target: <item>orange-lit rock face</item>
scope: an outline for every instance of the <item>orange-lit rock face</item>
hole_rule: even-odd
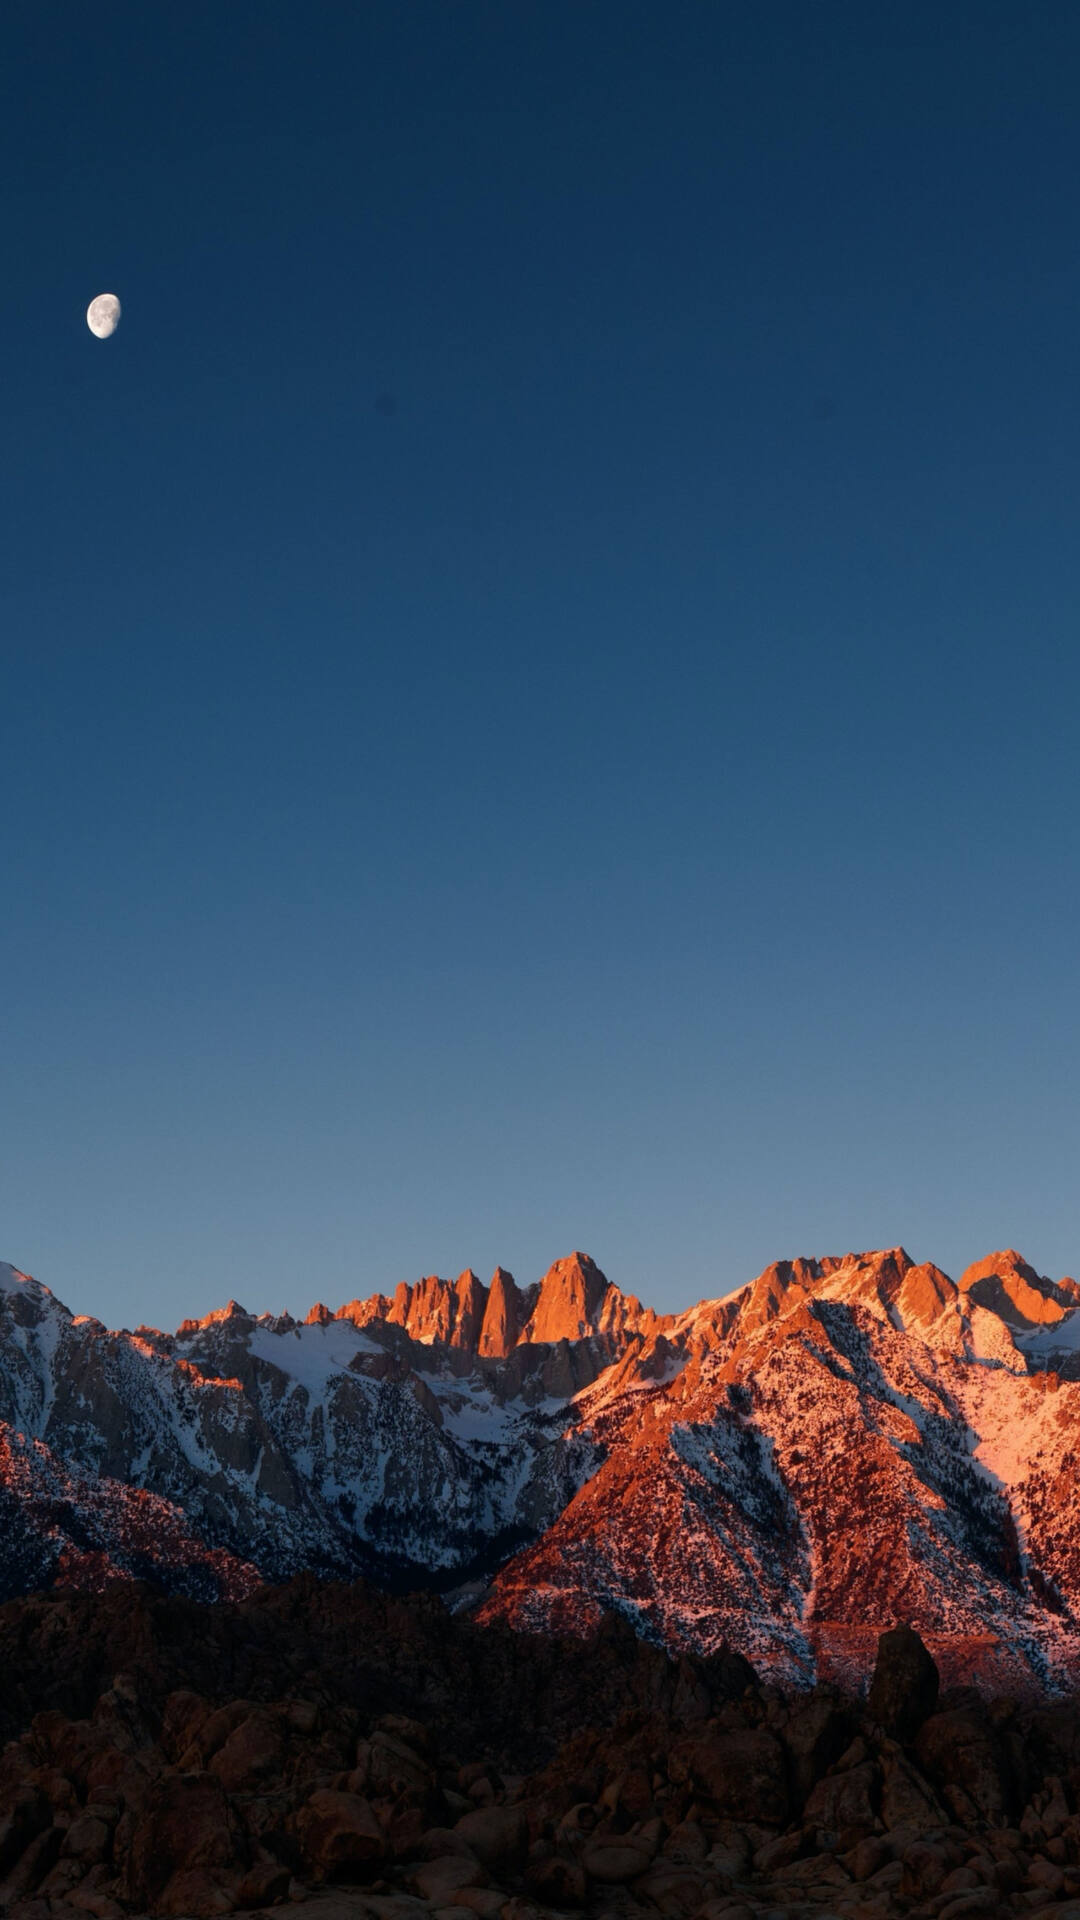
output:
[[[661,1324],[658,1316],[611,1284],[588,1255],[577,1253],[555,1263],[541,1281],[522,1292],[506,1269],[498,1266],[487,1288],[469,1268],[454,1283],[431,1275],[414,1284],[400,1283],[391,1300],[379,1294],[366,1301],[353,1301],[332,1316],[321,1304],[310,1311],[307,1323],[332,1317],[348,1319],[360,1328],[377,1321],[400,1328],[419,1343],[447,1345],[471,1356],[505,1360],[519,1343],[536,1345],[581,1341],[595,1335],[623,1336],[635,1331],[652,1331]],[[185,1331],[202,1329],[209,1321],[185,1323]]]
[[[449,1343],[471,1354],[476,1353],[485,1312],[487,1292],[470,1268],[460,1276],[454,1288],[453,1325]]]
[[[1040,1276],[1012,1249],[992,1255],[968,1268],[960,1278],[959,1290],[996,1314],[1010,1325],[1022,1328],[1058,1322],[1076,1302],[1074,1281],[1058,1286]]]
[[[532,1342],[554,1342],[565,1339],[577,1341],[598,1330],[599,1316],[608,1285],[605,1277],[587,1255],[575,1253],[567,1259],[556,1262],[541,1282],[539,1296],[523,1337]]]
[[[500,1267],[486,1287],[469,1268],[453,1281],[434,1276],[334,1309],[317,1304],[302,1322],[230,1305],[169,1335],[143,1328],[129,1335],[71,1315],[38,1283],[0,1267],[0,1494],[11,1496],[0,1556],[0,1596],[57,1578],[91,1584],[143,1574],[190,1592],[234,1590],[305,1567],[412,1583],[493,1576],[482,1614],[528,1627],[584,1629],[613,1605],[653,1639],[706,1652],[727,1641],[788,1680],[853,1670],[882,1627],[903,1619],[931,1635],[953,1674],[1080,1675],[1080,1476],[1073,1453],[1080,1414],[1080,1289],[1045,1279],[1012,1252],[993,1255],[954,1281],[900,1249],[775,1264],[737,1294],[662,1318],[613,1285],[586,1254],[573,1253],[524,1290]]]
[[[948,1309],[956,1304],[958,1291],[953,1281],[938,1268],[930,1264],[910,1267],[903,1277],[895,1301],[901,1324],[906,1329],[931,1328]]]
[[[478,1352],[487,1358],[505,1359],[516,1345],[519,1338],[523,1319],[523,1302],[512,1275],[500,1266],[496,1268],[485,1304],[478,1344]]]

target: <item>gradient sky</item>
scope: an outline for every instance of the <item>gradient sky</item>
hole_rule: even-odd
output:
[[[1080,1265],[1077,987],[1080,536],[1080,9],[1062,4],[728,5],[716,0],[368,0],[368,4],[8,2],[0,29],[0,212],[4,242],[0,495],[0,1255],[37,1274],[76,1311],[169,1325],[235,1295],[252,1310],[338,1301],[427,1272],[506,1264],[525,1282],[575,1245],[658,1307],[727,1291],[777,1257],[897,1243],[954,1271],[1006,1243],[1055,1276]],[[124,302],[116,338],[93,340],[83,311],[102,289]]]

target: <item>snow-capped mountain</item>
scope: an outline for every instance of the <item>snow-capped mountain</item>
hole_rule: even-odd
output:
[[[898,1249],[837,1260],[782,1262],[722,1304],[705,1303],[644,1343],[628,1371],[615,1369],[577,1397],[578,1416],[607,1456],[542,1539],[503,1568],[483,1611],[533,1629],[584,1630],[611,1607],[669,1646],[711,1650],[725,1639],[786,1681],[864,1669],[880,1628],[903,1619],[925,1633],[952,1678],[972,1674],[1055,1685],[1080,1672],[1080,1480],[1076,1450],[1080,1422],[1080,1290],[1071,1279],[1055,1286],[1009,1250],[969,1268],[958,1283]],[[644,1377],[651,1353],[659,1361],[654,1384]]]
[[[881,1626],[905,1618],[927,1635],[947,1668],[1057,1684],[1080,1672],[1080,1286],[1044,1279],[1011,1250],[971,1266],[958,1283],[900,1250],[776,1264],[734,1296],[660,1317],[614,1287],[587,1256],[575,1254],[525,1290],[500,1268],[487,1288],[470,1271],[306,1316],[253,1316],[234,1303],[175,1332],[114,1332],[70,1313],[38,1282],[0,1266],[0,1591],[146,1575],[186,1591],[235,1593],[302,1568],[483,1593],[480,1619],[505,1619],[525,1629],[586,1631],[610,1607],[668,1646],[709,1651],[726,1641],[790,1681],[861,1666]]]
[[[231,1591],[307,1568],[348,1577],[362,1572],[400,1585],[434,1580],[447,1586],[492,1567],[554,1519],[596,1463],[596,1447],[578,1428],[574,1396],[661,1322],[610,1284],[587,1257],[574,1255],[524,1292],[500,1269],[487,1289],[469,1272],[452,1284],[435,1278],[331,1312],[317,1304],[300,1325],[288,1315],[250,1315],[235,1302],[168,1335],[146,1327],[113,1333],[92,1318],[73,1317],[44,1286],[8,1266],[0,1266],[0,1440],[11,1449],[0,1482],[35,1545],[0,1557],[0,1593],[59,1577],[95,1581],[112,1567],[203,1593],[214,1579]],[[158,1522],[146,1528],[146,1499],[159,1502]]]

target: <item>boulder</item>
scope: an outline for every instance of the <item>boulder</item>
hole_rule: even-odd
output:
[[[359,1795],[330,1789],[317,1789],[297,1814],[296,1827],[305,1854],[322,1878],[367,1878],[386,1855],[386,1841],[369,1803]]]
[[[423,1863],[411,1869],[407,1884],[422,1899],[437,1905],[452,1904],[463,1889],[486,1882],[487,1876],[477,1861],[462,1854],[450,1854]]]
[[[698,1915],[705,1893],[716,1894],[724,1883],[718,1876],[684,1864],[675,1864],[662,1857],[651,1865],[647,1873],[633,1882],[632,1897],[638,1904],[648,1902],[671,1920]]]
[[[888,1830],[904,1827],[919,1831],[941,1827],[947,1823],[947,1816],[937,1801],[929,1784],[898,1752],[884,1756],[880,1810],[882,1822]]]
[[[50,1827],[38,1833],[29,1843],[8,1875],[0,1891],[0,1914],[6,1913],[8,1904],[35,1891],[55,1864],[58,1858],[62,1836],[60,1828]]]
[[[577,1909],[585,1906],[587,1891],[585,1872],[579,1863],[560,1854],[530,1864],[525,1876],[527,1887],[545,1906],[560,1909]]]
[[[806,1802],[803,1816],[806,1823],[842,1832],[849,1829],[873,1830],[877,1817],[876,1804],[879,1788],[879,1770],[875,1763],[866,1761],[824,1777],[813,1789]]]
[[[938,1788],[951,1798],[958,1789],[965,1795],[980,1817],[995,1826],[1004,1825],[1011,1808],[1012,1795],[1000,1743],[980,1712],[974,1708],[962,1707],[927,1718],[919,1734],[916,1749],[919,1762]]]
[[[237,1904],[242,1909],[269,1906],[287,1898],[291,1879],[289,1868],[275,1860],[268,1858],[255,1864],[242,1879],[237,1890]]]
[[[78,1798],[74,1787],[66,1771],[55,1765],[45,1765],[35,1770],[29,1775],[27,1784],[37,1787],[49,1803],[54,1815],[72,1817],[78,1810]]]
[[[599,1798],[599,1805],[611,1813],[620,1812],[635,1820],[649,1817],[654,1807],[652,1786],[648,1770],[640,1765],[620,1770],[609,1780]]]
[[[252,1790],[269,1776],[280,1770],[284,1754],[284,1732],[280,1719],[263,1709],[257,1709],[245,1717],[229,1734],[210,1762],[210,1771],[217,1776],[228,1793]]]
[[[754,1852],[752,1862],[755,1872],[767,1876],[790,1864],[798,1858],[803,1849],[803,1835],[800,1829],[767,1841]]]
[[[317,1730],[319,1711],[316,1703],[300,1698],[288,1700],[285,1707],[285,1714],[289,1727],[296,1733],[305,1738],[309,1737]]]
[[[925,1900],[937,1894],[948,1876],[962,1861],[962,1855],[954,1842],[947,1839],[917,1840],[907,1847],[902,1858],[902,1875],[901,1888],[904,1895],[914,1901]]]
[[[784,1825],[789,1815],[789,1801],[784,1750],[776,1736],[764,1728],[724,1732],[699,1738],[688,1755],[690,1775],[697,1789],[708,1798],[721,1816],[768,1825]]]
[[[773,1879],[785,1888],[838,1889],[850,1885],[850,1877],[838,1859],[830,1854],[812,1856],[793,1861],[775,1870]]]
[[[803,1805],[812,1789],[849,1746],[855,1730],[850,1713],[829,1698],[811,1697],[794,1705],[781,1732],[781,1738],[787,1754],[793,1795],[797,1806]]]
[[[560,1844],[573,1848],[579,1847],[593,1831],[597,1824],[597,1812],[590,1801],[577,1801],[565,1811],[559,1820],[556,1829],[556,1839]]]
[[[503,1806],[479,1807],[457,1820],[454,1831],[486,1866],[497,1872],[504,1869],[513,1869],[525,1859],[529,1844],[528,1821],[521,1806]]]
[[[428,1812],[424,1807],[398,1803],[384,1825],[388,1848],[395,1860],[406,1860],[423,1855],[425,1837],[431,1827]],[[349,1775],[337,1784],[349,1792],[363,1792],[363,1782],[354,1775]]]
[[[104,1795],[110,1796],[129,1808],[138,1809],[144,1804],[150,1789],[152,1776],[149,1766],[138,1757],[114,1748],[108,1748],[98,1754],[89,1768],[87,1779],[88,1800],[98,1800]]]
[[[213,1916],[231,1913],[237,1902],[238,1882],[236,1877],[204,1867],[197,1867],[182,1870],[171,1876],[155,1903],[155,1913],[171,1920],[213,1920]]]
[[[195,1729],[190,1747],[180,1755],[180,1764],[192,1767],[206,1765],[225,1743],[231,1733],[253,1710],[253,1703],[240,1698],[210,1712],[205,1718],[193,1717]]]
[[[603,1884],[618,1885],[632,1881],[647,1871],[651,1864],[651,1855],[628,1839],[622,1840],[615,1836],[605,1836],[602,1840],[591,1843],[582,1853],[581,1864],[587,1877]]]
[[[411,1717],[396,1713],[388,1713],[381,1716],[377,1723],[377,1732],[392,1736],[416,1753],[427,1754],[430,1743],[429,1730],[423,1723]]]
[[[506,1895],[502,1890],[495,1888],[485,1888],[471,1886],[458,1890],[454,1897],[457,1904],[483,1920],[501,1920],[502,1909],[506,1902]]]
[[[700,1865],[705,1861],[709,1851],[708,1841],[700,1825],[693,1821],[683,1821],[672,1830],[663,1844],[662,1851],[673,1864]]]
[[[474,1852],[467,1841],[455,1828],[439,1827],[430,1827],[423,1836],[418,1850],[421,1857],[428,1860],[440,1859],[454,1854],[475,1860]]]
[[[209,1774],[167,1775],[152,1786],[135,1821],[123,1869],[121,1897],[140,1910],[156,1908],[172,1876],[204,1869],[210,1874],[220,1869],[244,1871],[248,1863],[248,1844],[219,1781]]]
[[[51,1825],[52,1813],[45,1795],[35,1786],[25,1783],[8,1790],[0,1804],[0,1876],[6,1873],[20,1858],[32,1840]]]
[[[869,1879],[892,1859],[889,1842],[877,1835],[869,1835],[857,1843],[844,1857],[843,1863],[855,1881],[862,1882]]]
[[[938,1699],[939,1679],[937,1667],[920,1636],[908,1626],[901,1625],[879,1636],[876,1662],[867,1702],[868,1713],[891,1736],[903,1742],[913,1740],[924,1722],[934,1711]]]
[[[368,1765],[372,1789],[378,1793],[394,1795],[412,1788],[425,1788],[431,1783],[431,1771],[425,1760],[397,1734],[382,1729],[371,1737]]]
[[[938,1920],[966,1920],[966,1916],[992,1916],[994,1920],[1003,1912],[1008,1913],[1009,1909],[1003,1908],[998,1893],[991,1888],[979,1887],[959,1894],[938,1909]],[[1055,1920],[1064,1920],[1059,1909]]]
[[[65,1901],[74,1889],[84,1878],[85,1870],[81,1863],[71,1858],[60,1858],[40,1883],[38,1890],[39,1895],[54,1901]]]
[[[85,1864],[86,1868],[104,1859],[109,1849],[110,1829],[104,1820],[90,1813],[82,1813],[74,1819],[66,1831],[61,1848],[62,1856],[72,1858]]]
[[[161,1729],[161,1742],[170,1758],[175,1761],[193,1744],[200,1730],[209,1718],[213,1709],[203,1696],[189,1689],[176,1689],[165,1700]]]
[[[1046,1891],[1054,1898],[1060,1897],[1064,1887],[1064,1875],[1061,1868],[1041,1854],[1037,1854],[1032,1861],[1027,1874],[1028,1886]]]

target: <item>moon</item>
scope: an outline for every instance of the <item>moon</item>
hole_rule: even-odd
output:
[[[117,296],[111,293],[102,293],[92,299],[87,309],[86,318],[88,327],[95,336],[101,339],[108,338],[115,332],[121,317],[121,304]]]

